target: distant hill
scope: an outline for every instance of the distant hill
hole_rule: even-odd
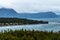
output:
[[[0,17],[11,18],[54,18],[58,16],[54,13],[52,12],[46,12],[34,13],[18,13],[14,10],[13,9],[1,8],[0,11]]]
[[[58,15],[58,18],[60,18],[60,15]]]
[[[16,17],[17,13],[16,11],[12,9],[2,8],[0,10],[0,17],[9,17],[7,18],[12,17]]]
[[[42,12],[38,13],[29,13],[31,14],[27,13],[20,14],[21,17],[25,16],[25,18],[56,18],[57,16],[55,13],[51,12]]]

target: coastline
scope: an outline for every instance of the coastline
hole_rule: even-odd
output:
[[[37,24],[48,24],[48,21],[44,21],[40,20],[42,21],[32,20],[19,18],[0,18],[0,26],[5,26],[16,25],[26,25]]]

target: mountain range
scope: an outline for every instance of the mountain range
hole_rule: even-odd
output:
[[[60,17],[53,12],[45,12],[33,13],[17,13],[14,9],[4,8],[0,8],[0,17],[7,18],[56,18]]]

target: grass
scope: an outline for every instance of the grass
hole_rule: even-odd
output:
[[[54,31],[49,32],[45,31],[37,31],[31,30],[33,31],[27,30],[29,31],[25,30],[21,29],[23,30],[19,30],[11,31],[13,30],[4,31],[4,33],[2,32],[0,32],[0,40],[60,40],[60,32],[52,32]]]

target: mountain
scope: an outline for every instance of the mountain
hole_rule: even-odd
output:
[[[60,18],[60,15],[58,15],[58,18]]]
[[[1,8],[0,11],[0,17],[16,17],[17,13],[15,10],[6,8]]]
[[[56,18],[57,16],[55,13],[51,12],[41,12],[39,13],[26,13],[20,14],[20,17],[24,17],[23,16],[26,18]]]
[[[34,13],[17,13],[15,10],[6,8],[1,8],[0,11],[0,17],[11,18],[54,18],[58,16],[54,13],[52,12],[46,12]]]

